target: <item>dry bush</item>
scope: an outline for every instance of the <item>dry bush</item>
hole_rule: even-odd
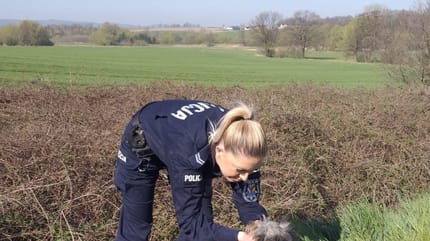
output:
[[[111,240],[115,234],[120,204],[120,196],[113,184],[114,159],[123,129],[131,116],[141,105],[153,100],[173,98],[195,98],[216,102],[230,108],[236,99],[254,105],[269,137],[270,154],[263,169],[262,186],[263,192],[262,201],[275,221],[295,217],[310,219],[330,219],[335,217],[335,210],[339,205],[364,198],[376,203],[395,204],[402,195],[411,195],[428,190],[430,182],[430,97],[427,93],[414,90],[391,90],[365,91],[306,86],[291,86],[258,90],[235,87],[227,89],[181,85],[168,82],[159,82],[143,86],[59,88],[38,84],[21,87],[0,88],[0,240]],[[173,240],[177,232],[170,193],[165,171],[157,184],[152,241]],[[231,201],[228,186],[218,178],[214,183],[214,211],[217,221],[232,227],[241,227]]]

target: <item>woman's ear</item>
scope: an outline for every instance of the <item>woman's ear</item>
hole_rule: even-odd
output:
[[[215,151],[217,153],[225,152],[224,151],[224,146],[222,144],[218,144],[217,146],[216,144]]]

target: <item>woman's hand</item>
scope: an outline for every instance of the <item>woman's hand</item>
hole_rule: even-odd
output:
[[[237,239],[238,237],[238,241],[255,241],[255,239],[250,235],[244,232],[240,231],[238,234]]]

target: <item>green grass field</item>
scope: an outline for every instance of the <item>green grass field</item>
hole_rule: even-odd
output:
[[[430,240],[430,221],[429,217],[430,213],[430,194],[426,193],[411,200],[404,200],[397,208],[389,208],[383,207],[363,201],[341,207],[338,212],[339,216],[338,222],[320,224],[322,223],[297,221],[294,223],[298,232],[302,236],[304,241],[330,241],[334,240],[349,241],[362,241],[366,240],[379,241],[389,240],[396,241],[405,240],[422,241],[426,241]]]
[[[165,46],[149,47],[98,47],[76,46],[59,46],[55,47],[0,47],[0,85],[7,85],[39,80],[67,85],[71,84],[76,85],[145,83],[150,81],[165,80],[221,86],[231,85],[252,86],[263,86],[275,84],[296,83],[308,82],[333,85],[341,87],[355,87],[378,88],[387,86],[396,85],[388,76],[380,66],[372,64],[363,64],[344,61],[335,58],[341,55],[331,53],[315,55],[315,58],[301,59],[294,59],[266,58],[258,55],[256,51],[230,48],[184,47],[169,47]]]

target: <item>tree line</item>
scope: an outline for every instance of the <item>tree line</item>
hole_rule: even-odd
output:
[[[297,11],[291,18],[285,18],[278,12],[262,12],[250,21],[249,26],[241,26],[239,31],[214,31],[202,28],[198,31],[181,31],[179,27],[187,27],[178,25],[178,30],[172,29],[168,31],[148,29],[137,31],[126,29],[110,23],[105,23],[97,27],[91,26],[69,25],[62,26],[54,25],[43,27],[33,21],[24,21],[16,26],[9,25],[0,29],[0,45],[52,45],[56,42],[83,42],[100,45],[140,45],[163,44],[205,44],[210,47],[219,44],[237,44],[260,47],[263,54],[268,57],[284,57],[305,58],[308,50],[341,51],[348,55],[353,56],[359,62],[375,62],[389,64],[389,71],[392,76],[408,83],[416,81],[430,85],[430,0],[419,2],[418,7],[414,10],[393,11],[380,5],[368,5],[364,12],[354,17],[347,17],[321,18],[318,14],[308,11]]]
[[[41,46],[51,46],[55,44],[50,39],[51,37],[47,29],[35,22],[26,20],[27,21],[23,21],[18,25],[9,25],[0,29],[0,45],[7,45],[11,46],[18,45]]]
[[[419,2],[416,10],[410,11],[392,11],[380,5],[373,5],[367,6],[364,12],[344,22],[332,23],[323,20],[315,13],[307,11],[297,11],[292,18],[283,19],[281,14],[274,12],[262,12],[252,20],[253,32],[253,37],[262,48],[263,53],[268,57],[292,57],[305,58],[307,50],[325,50],[342,51],[349,55],[354,56],[358,62],[371,62],[384,63],[389,73],[393,78],[401,80],[407,83],[416,83],[430,85],[430,0]]]

